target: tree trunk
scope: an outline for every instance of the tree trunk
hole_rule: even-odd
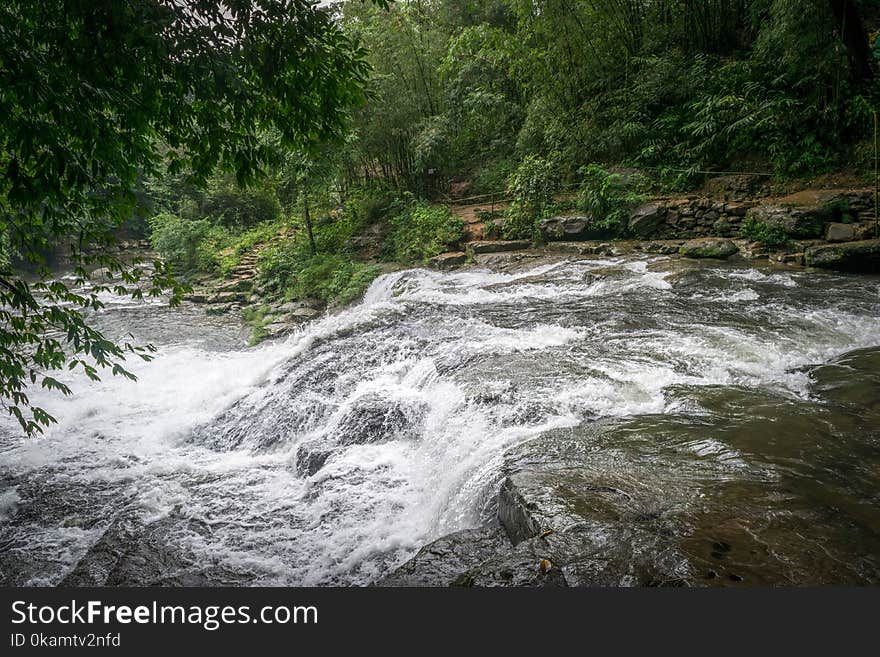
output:
[[[309,205],[307,196],[303,195],[304,216],[305,224],[309,241],[310,255],[315,256],[317,252],[310,215]]]

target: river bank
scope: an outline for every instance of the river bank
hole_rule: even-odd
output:
[[[880,249],[872,189],[843,185],[844,179],[828,180],[838,187],[792,189],[783,194],[770,194],[754,176],[738,175],[710,179],[702,190],[679,196],[658,196],[630,209],[621,226],[597,234],[591,217],[573,211],[549,216],[540,221],[540,240],[502,240],[504,204],[449,206],[465,228],[456,241],[447,244],[448,251],[427,260],[427,266],[447,272],[470,264],[490,268],[547,257],[618,256],[642,254],[721,259],[863,273],[880,272]],[[187,300],[209,306],[212,313],[241,315],[251,330],[250,344],[287,335],[328,310],[338,308],[340,304],[310,296],[295,295],[269,287],[259,272],[262,250],[295,238],[287,227],[267,243],[258,244],[236,258],[236,265],[223,275],[202,273],[193,279],[194,290]],[[378,223],[351,238],[351,257],[376,273],[390,273],[407,267],[400,263],[379,259],[385,238]]]

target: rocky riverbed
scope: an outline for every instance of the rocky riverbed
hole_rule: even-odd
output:
[[[9,423],[0,436],[0,578],[5,584],[81,584],[554,585],[654,585],[856,584],[880,582],[880,467],[880,337],[880,278],[805,270],[790,266],[664,255],[658,251],[598,254],[543,250],[474,253],[471,265],[448,273],[421,269],[391,273],[376,280],[360,304],[320,317],[283,339],[246,349],[238,318],[189,302],[176,312],[157,305],[111,304],[94,318],[114,336],[132,332],[160,347],[156,362],[133,365],[141,380],[72,381],[74,397],[34,396],[60,419],[39,441],[23,441]]]

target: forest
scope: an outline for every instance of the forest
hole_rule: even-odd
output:
[[[382,5],[357,1],[333,4],[333,19],[360,50],[367,68],[364,102],[348,107],[346,127],[333,139],[307,152],[289,152],[248,190],[242,190],[230,173],[216,173],[203,187],[192,187],[185,172],[144,179],[138,189],[149,211],[140,227],[178,272],[227,271],[236,265],[236,256],[290,225],[293,237],[262,252],[260,273],[270,288],[346,301],[356,297],[379,271],[375,260],[415,264],[442,252],[461,238],[462,224],[448,209],[450,199],[502,199],[509,202],[496,224],[499,238],[539,240],[538,220],[568,207],[590,213],[598,235],[619,236],[621,215],[649,194],[696,189],[715,173],[758,172],[781,184],[843,170],[868,184],[873,180],[878,5],[874,2],[766,0],[728,2],[531,0],[423,0]],[[371,230],[380,238],[379,250],[364,254],[355,237]]]

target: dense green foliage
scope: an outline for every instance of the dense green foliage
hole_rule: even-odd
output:
[[[287,244],[281,247],[267,250],[261,257],[261,274],[263,282],[271,289],[279,290],[285,298],[313,298],[326,303],[333,302],[344,305],[361,295],[371,282],[380,272],[380,267],[356,261],[344,253],[312,255],[295,244]]]
[[[791,240],[785,229],[781,224],[776,224],[768,223],[749,217],[744,220],[740,229],[740,235],[745,238],[762,244],[767,247],[773,248],[785,245]]]
[[[644,177],[636,173],[626,176],[608,171],[598,165],[589,165],[581,170],[582,181],[578,189],[577,207],[593,219],[592,228],[600,232],[615,234],[621,232],[632,208],[646,200],[646,189],[649,183]]]
[[[9,259],[35,264],[45,280],[30,286],[7,268],[0,275],[0,398],[30,435],[52,420],[45,411],[35,408],[26,416],[28,386],[36,384],[68,392],[50,373],[64,367],[80,366],[93,379],[102,366],[127,375],[121,364],[127,352],[148,353],[131,345],[116,345],[86,323],[84,311],[100,308],[100,287],[75,295],[63,283],[48,281],[44,253],[60,245],[71,251],[81,283],[89,266],[104,265],[122,282],[134,284],[139,275],[106,252],[120,228],[136,211],[140,182],[163,171],[202,186],[217,167],[233,174],[238,182],[251,182],[287,148],[308,149],[318,142],[341,137],[348,108],[361,100],[366,69],[361,52],[325,11],[307,0],[196,0],[184,3],[167,0],[9,0],[0,4],[0,221],[0,232]],[[156,295],[175,284],[164,267],[158,266],[148,291]],[[236,223],[247,213],[239,212],[223,220]],[[174,289],[172,301],[179,299],[180,288]],[[144,294],[140,287],[133,287],[132,295]]]
[[[386,256],[403,263],[419,263],[433,256],[453,248],[460,243],[463,233],[463,222],[444,207],[423,202],[411,201],[405,203],[391,220],[391,233],[387,241]]]
[[[697,181],[696,171],[757,168],[785,175],[811,174],[848,162],[860,140],[869,133],[875,97],[874,58],[865,29],[876,24],[877,3],[866,0],[740,0],[736,2],[597,2],[593,0],[494,0],[464,3],[447,0],[396,3],[388,12],[356,2],[345,3],[342,24],[367,47],[374,73],[371,79],[372,101],[358,114],[355,132],[344,153],[349,181],[382,178],[416,193],[433,194],[450,180],[472,180],[475,192],[501,190],[507,177],[528,157],[555,158],[560,176],[578,180],[578,169],[595,162],[640,167],[665,184],[685,187]],[[512,233],[527,234],[528,226],[516,224]]]
[[[512,199],[505,213],[504,232],[507,237],[512,239],[525,238],[529,239],[538,237],[538,221],[552,205],[554,196],[560,189],[558,166],[552,159],[528,154],[507,180],[507,195]]]

